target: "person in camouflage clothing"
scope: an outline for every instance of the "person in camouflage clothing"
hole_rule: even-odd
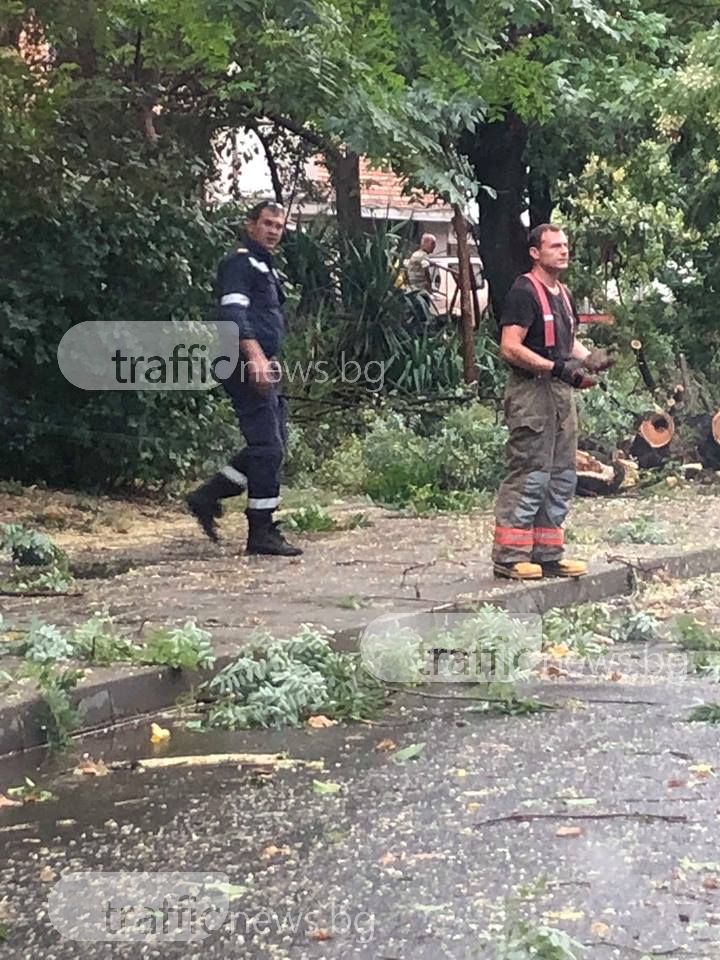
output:
[[[528,236],[532,271],[518,278],[508,294],[501,319],[500,355],[511,366],[503,404],[509,435],[507,450],[508,471],[497,495],[496,522],[492,555],[495,575],[515,579],[536,579],[546,576],[580,577],[588,571],[585,562],[564,558],[563,526],[576,485],[577,421],[574,390],[594,387],[596,374],[610,367],[613,361],[601,350],[590,351],[576,339],[577,313],[573,299],[559,278],[569,262],[568,238],[562,228],[548,223],[535,227]]]

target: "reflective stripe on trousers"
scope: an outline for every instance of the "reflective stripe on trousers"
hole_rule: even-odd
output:
[[[560,559],[563,551],[563,526],[576,485],[577,421],[573,391],[570,386],[556,379],[526,378],[511,370],[505,392],[505,418],[509,433],[507,448],[508,471],[498,493],[496,504],[496,525],[492,559],[501,562]]]

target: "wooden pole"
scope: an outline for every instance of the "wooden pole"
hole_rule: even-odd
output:
[[[467,239],[467,226],[460,205],[454,204],[453,227],[457,238],[461,316],[460,330],[464,377],[465,383],[470,384],[477,382],[477,373],[475,363],[475,353],[473,311],[470,274],[471,267]]]

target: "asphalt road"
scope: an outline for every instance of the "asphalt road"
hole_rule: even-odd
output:
[[[523,920],[531,937],[546,928],[564,931],[583,944],[588,957],[717,957],[720,944],[720,805],[714,769],[718,764],[717,727],[686,723],[688,704],[708,696],[699,681],[673,685],[596,685],[553,687],[562,709],[530,717],[489,717],[477,703],[406,698],[376,726],[354,725],[315,730],[199,735],[175,726],[168,747],[151,748],[146,726],[81,746],[108,761],[157,754],[286,751],[291,757],[323,762],[323,768],[274,769],[230,766],[147,771],[117,770],[104,777],[74,775],[67,756],[34,774],[26,758],[20,766],[0,765],[0,793],[27,772],[57,795],[49,802],[0,809],[0,921],[6,932],[0,958],[40,956],[47,960],[108,957],[369,958],[389,960],[496,957]],[[425,744],[414,759],[394,759],[384,739],[399,748]],[[108,943],[110,937],[141,936],[153,930],[156,941]],[[176,874],[204,874],[188,888]],[[106,930],[103,941],[73,940]],[[93,872],[73,886],[71,873]],[[108,901],[99,927],[97,904]]]

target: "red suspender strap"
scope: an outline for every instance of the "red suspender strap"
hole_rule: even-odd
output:
[[[576,331],[576,318],[566,287],[561,283],[559,283],[560,290],[571,326],[571,332],[574,338]]]
[[[550,348],[555,346],[555,321],[554,316],[551,311],[545,286],[534,274],[530,272],[524,275],[531,283],[535,291],[541,310],[544,322],[544,340],[546,348]],[[563,291],[566,298],[567,294]],[[572,318],[572,311],[570,315]]]

